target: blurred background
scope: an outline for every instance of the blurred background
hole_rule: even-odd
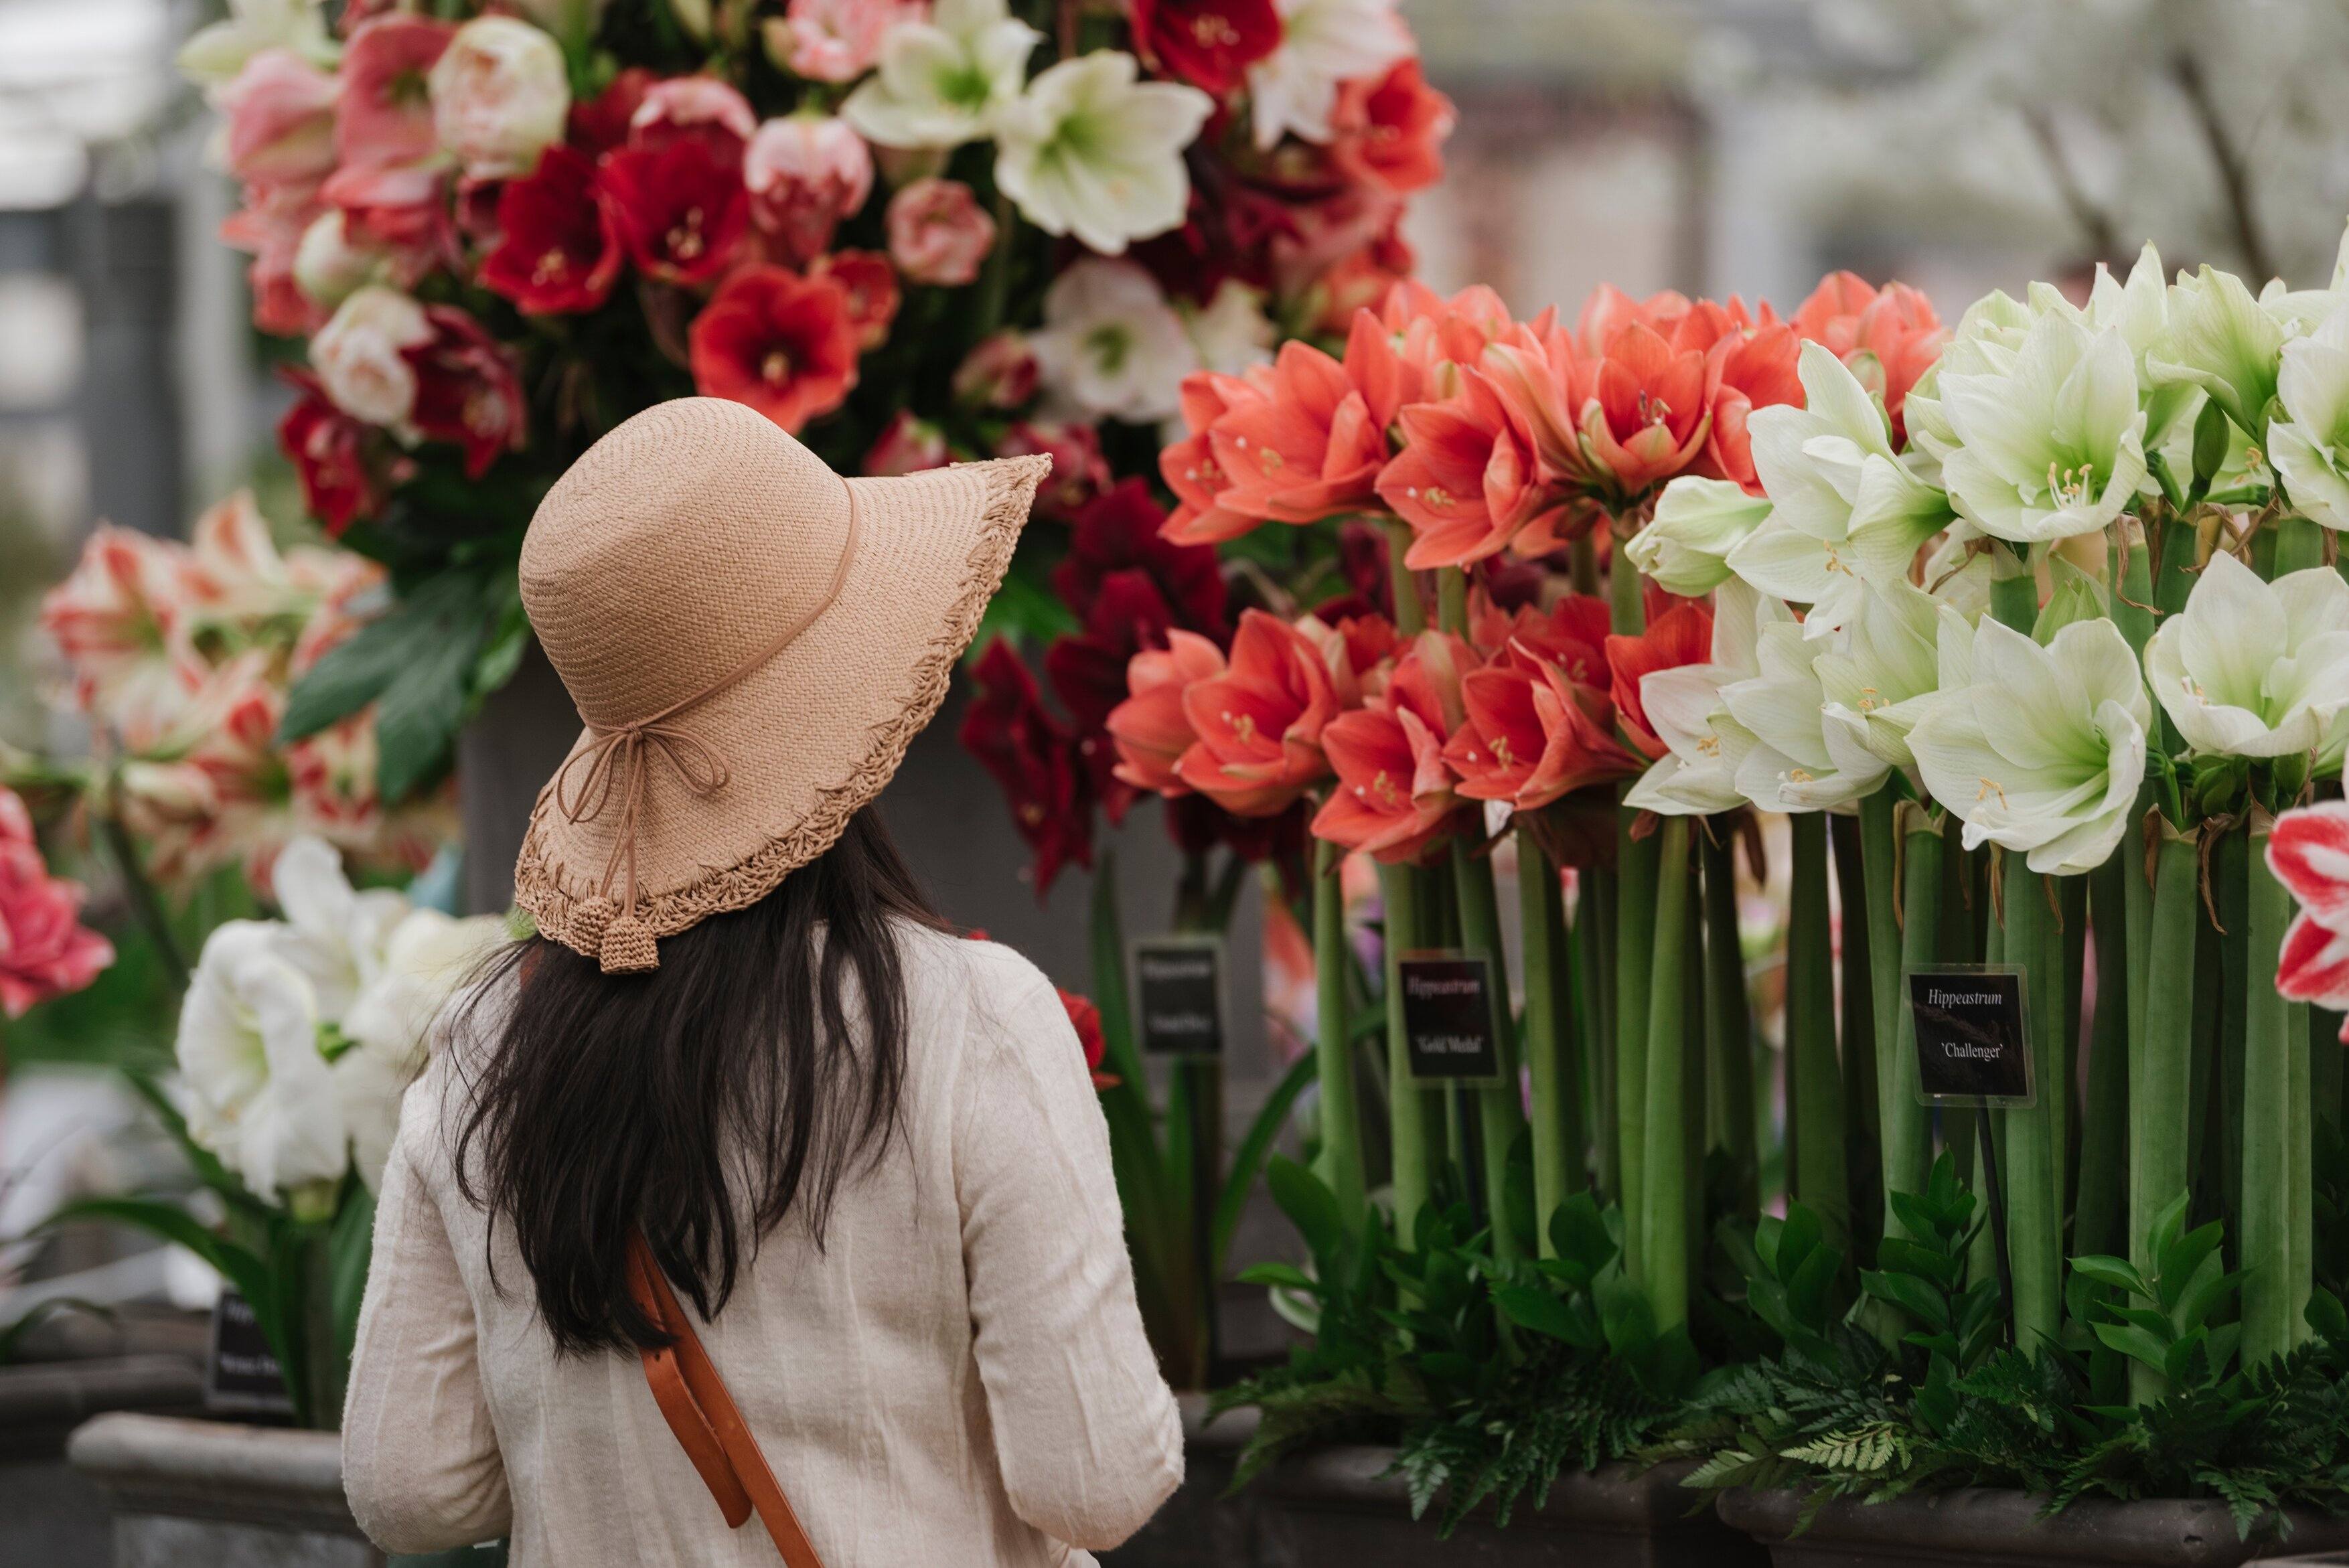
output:
[[[1640,295],[1664,287],[1794,306],[1830,268],[1916,284],[1951,322],[1982,292],[2047,277],[2082,289],[2098,261],[2126,263],[2149,238],[2172,270],[2208,262],[2250,276],[2317,284],[2329,275],[2349,201],[2349,7],[2333,0],[1405,0],[1432,79],[1458,107],[1445,182],[1416,201],[1408,232],[1423,275],[1442,292],[1486,282],[1522,316],[1554,302],[1568,314],[1602,281]],[[176,536],[202,505],[245,482],[290,538],[296,497],[269,434],[286,396],[250,322],[243,258],[216,239],[235,194],[204,155],[212,122],[171,64],[180,40],[218,11],[191,0],[0,0],[0,743],[70,750],[41,694],[56,674],[32,612],[98,520]],[[0,1249],[69,1187],[137,1186],[140,1145],[106,1135],[135,1119],[119,1091],[57,1067],[57,1041],[6,1040],[8,1091],[0,1097]],[[1016,883],[1024,861],[997,794],[937,727],[914,819],[959,858],[936,869],[950,912],[1065,969],[1080,964],[1085,879],[1070,876],[1042,906]],[[161,1257],[45,1259],[41,1274],[94,1289],[92,1270],[135,1266],[156,1275],[109,1286],[164,1285]],[[1267,1045],[1242,1008],[1241,1080],[1267,1066]],[[1256,984],[1255,956],[1239,953],[1238,987]]]

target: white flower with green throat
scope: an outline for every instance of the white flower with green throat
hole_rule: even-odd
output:
[[[1987,368],[1970,372],[1943,368],[1937,380],[1940,413],[1956,443],[1942,460],[1942,476],[1955,511],[1989,536],[2023,546],[2102,530],[2132,504],[2147,472],[2143,439],[2147,419],[2140,402],[2135,358],[2119,327],[2092,328],[2082,321],[2052,312],[2037,316],[2015,350],[1987,349],[1979,358]]]

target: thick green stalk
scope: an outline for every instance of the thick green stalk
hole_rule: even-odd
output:
[[[1844,1098],[1846,1156],[1854,1260],[1860,1267],[1872,1267],[1885,1205],[1881,1186],[1880,1111],[1875,989],[1874,917],[1863,867],[1858,820],[1856,815],[1830,815],[1827,820],[1837,889],[1840,901],[1839,1035]]]
[[[1402,1016],[1400,954],[1419,945],[1415,869],[1403,865],[1381,865],[1383,909],[1383,982],[1386,1005],[1392,1187],[1397,1234],[1408,1246],[1415,1236],[1418,1218],[1429,1201],[1431,1191],[1430,1141],[1426,1099],[1412,1072],[1407,1032]]]
[[[2304,1311],[2313,1291],[2313,1148],[2314,1105],[2311,1081],[2312,1044],[2308,1024],[2309,1004],[2298,1002],[2289,1005],[2288,1037],[2292,1050],[2288,1097],[2291,1117],[2287,1130],[2287,1193],[2292,1205],[2289,1217],[2292,1301],[2298,1304],[2291,1325],[2292,1343],[2296,1347],[2311,1336]],[[2328,1042],[2328,1049],[2337,1054],[2338,1047]]]
[[[1892,1045],[1881,1062],[1879,1083],[1884,1106],[1883,1182],[1886,1192],[1921,1193],[1932,1163],[1930,1110],[1921,1100],[1913,1013],[1904,994],[1897,995],[1890,1022]],[[1944,837],[1940,825],[1912,804],[1901,811],[1897,825],[1904,844],[1901,894],[1903,912],[1893,985],[1897,993],[1906,993],[1898,973],[1933,967],[1940,956]],[[1907,1232],[1892,1211],[1888,1198],[1883,1233],[1888,1237],[1905,1236]]]
[[[1619,1174],[1619,1200],[1625,1222],[1626,1269],[1636,1274],[1645,1239],[1641,1218],[1646,1199],[1645,1091],[1651,960],[1658,879],[1658,834],[1635,841],[1629,831],[1637,813],[1619,809],[1615,961],[1615,1040],[1616,1153]]]
[[[2250,837],[2247,824],[2239,822],[2221,836],[2211,857],[2211,879],[2215,882],[2222,983],[2218,1031],[2214,1042],[2219,1088],[2213,1103],[2222,1214],[2242,1215],[2245,1142],[2252,1123],[2246,1109],[2247,1045],[2251,1026],[2250,1009],[2254,991],[2272,995],[2272,964],[2262,973],[2251,961],[2250,945],[2251,872],[2249,863]],[[2238,1227],[2239,1246],[2244,1239]]]
[[[1406,556],[1415,536],[1409,524],[1398,517],[1386,520],[1390,577],[1396,630],[1404,637],[1415,636],[1426,628],[1425,613],[1415,574],[1405,564]]]
[[[1610,557],[1608,583],[1610,612],[1610,628],[1617,635],[1638,635],[1645,630],[1645,607],[1641,576],[1618,546]]]
[[[1507,1171],[1510,1151],[1526,1121],[1514,1040],[1506,959],[1495,880],[1490,858],[1475,855],[1464,840],[1454,840],[1452,862],[1464,951],[1488,954],[1495,1004],[1494,1014],[1500,1081],[1476,1090],[1480,1162],[1495,1254],[1505,1262],[1517,1254],[1517,1236],[1508,1221]]]
[[[2272,570],[2274,576],[2281,577],[2292,572],[2322,566],[2323,558],[2323,531],[2316,522],[2302,517],[2284,517],[2275,524],[2275,549]]]
[[[2298,1341],[2305,1298],[2297,1293],[2297,1256],[2305,1246],[2293,1241],[2294,1219],[2302,1210],[2291,1194],[2295,1163],[2290,1149],[2295,1119],[2291,1100],[2293,1073],[2292,1012],[2272,983],[2292,906],[2289,892],[2266,866],[2267,823],[2256,826],[2246,856],[2249,973],[2259,981],[2248,987],[2246,997],[2241,1139],[2240,1229],[2243,1268],[2241,1358],[2248,1368],[2285,1352]]]
[[[1732,822],[1726,817],[1713,820],[1699,837],[1703,880],[1708,1107],[1708,1144],[1725,1151],[1736,1178],[1740,1213],[1752,1220],[1759,1212],[1759,1178],[1750,1006],[1739,925]]]
[[[1550,1219],[1566,1198],[1582,1188],[1583,1147],[1578,1061],[1573,1045],[1559,875],[1531,833],[1521,827],[1516,835],[1524,968],[1523,1047],[1530,1088],[1536,1231],[1539,1255],[1551,1256]]]
[[[1573,935],[1578,974],[1578,1026],[1582,1044],[1588,1123],[1595,1155],[1598,1183],[1602,1193],[1619,1202],[1621,1187],[1617,1098],[1614,1008],[1617,877],[1612,870],[1583,869],[1578,872],[1578,895]]]
[[[1842,1085],[1837,1054],[1826,820],[1819,812],[1803,812],[1790,818],[1793,859],[1786,959],[1786,1064],[1789,1102],[1794,1127],[1788,1166],[1790,1194],[1819,1212],[1836,1235],[1847,1234],[1849,1209],[1843,1138]]]
[[[1695,977],[1683,974],[1689,923],[1688,818],[1668,817],[1658,834],[1660,867],[1654,923],[1644,1099],[1646,1140],[1640,1278],[1659,1330],[1668,1332],[1687,1321],[1689,1281],[1688,1184],[1694,1180],[1687,1141],[1684,1072],[1686,983]]]
[[[2060,1024],[2059,1073],[2065,1098],[2063,1119],[2056,1128],[2058,1213],[2073,1213],[2078,1171],[2080,1054],[2088,926],[2088,889],[2086,876],[2074,875],[2051,880],[2058,894],[2061,969],[2064,1004]]]
[[[1350,1036],[1346,982],[1350,955],[1348,946],[1341,872],[1345,853],[1338,845],[1319,842],[1313,908],[1317,995],[1317,1049],[1321,1140],[1316,1170],[1336,1196],[1349,1226],[1359,1232],[1364,1216],[1366,1186],[1353,1047]]]
[[[2130,1092],[2126,1001],[2126,882],[2132,859],[2142,860],[2126,836],[2123,844],[2089,878],[2092,906],[2091,931],[2095,957],[2096,990],[2081,1132],[2081,1156],[2075,1211],[2073,1252],[2076,1254],[2126,1253],[2127,1170]]]
[[[2130,1064],[2127,1254],[2143,1274],[2157,1267],[2148,1247],[2155,1222],[2164,1209],[2188,1189],[2191,1143],[2199,868],[2197,839],[2164,830],[2157,851],[2156,884],[2150,914],[2144,1038]],[[2167,1381],[2151,1368],[2132,1362],[2131,1399],[2142,1405],[2167,1394]],[[2209,1009],[2216,999],[2203,995],[2199,1005]]]
[[[1901,843],[1898,804],[1888,788],[1859,801],[1858,822],[1866,894],[1871,998],[1875,1014],[1876,1081],[1881,1191],[1885,1194],[1884,1234],[1895,1234],[1897,1222],[1890,1211],[1890,1192],[1917,1192],[1928,1164],[1909,1169],[1919,1150],[1930,1147],[1929,1115],[1913,1092],[1913,1045],[1904,1039],[1901,974],[1907,955],[1904,926],[1913,916],[1913,896],[1905,886],[1896,894],[1895,863]],[[1907,1081],[1902,1078],[1903,1053],[1909,1057]],[[1938,877],[1930,886],[1938,901]]]
[[[2063,1268],[2060,1143],[2065,1123],[2059,1065],[2063,1058],[2059,1037],[2064,1016],[2062,939],[2049,899],[2049,879],[2029,871],[2024,855],[2010,851],[2002,857],[2005,962],[2024,968],[2028,1043],[2033,1058],[2036,1102],[2002,1111],[2011,1272],[2014,1285],[2013,1323],[2015,1344],[2032,1351],[2061,1336]]]

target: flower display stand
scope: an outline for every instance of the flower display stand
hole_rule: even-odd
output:
[[[381,1568],[387,1559],[361,1535],[344,1496],[337,1434],[117,1412],[98,1417],[73,1432],[67,1453],[74,1471],[106,1493],[114,1511],[115,1568],[154,1568],[201,1563],[212,1568]]]
[[[1720,1517],[1767,1547],[1774,1568],[1939,1568],[1958,1563],[2007,1568],[2073,1568],[2107,1564],[2144,1568],[2230,1568],[2255,1558],[2273,1558],[2349,1550],[2349,1519],[2294,1509],[2288,1537],[2269,1531],[2242,1541],[2223,1501],[2217,1498],[2128,1501],[2091,1498],[2076,1501],[2054,1517],[2041,1518],[2042,1498],[2006,1490],[1964,1489],[1865,1504],[1839,1500],[1824,1505],[1806,1530],[1794,1534],[1805,1500],[1800,1491],[1733,1491],[1720,1496]]]
[[[67,1441],[73,1430],[92,1417],[117,1410],[193,1410],[202,1401],[202,1379],[195,1363],[180,1357],[147,1354],[36,1363],[0,1367],[0,1563],[40,1564],[45,1568],[100,1568],[111,1559],[111,1510],[108,1495],[66,1462]]]

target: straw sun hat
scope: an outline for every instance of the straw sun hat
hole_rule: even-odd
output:
[[[597,441],[551,489],[531,522],[520,560],[521,593],[532,624],[587,725],[562,768],[539,794],[516,868],[516,897],[546,935],[621,974],[657,967],[657,939],[757,901],[834,843],[851,816],[881,789],[944,697],[956,663],[1004,573],[1050,457],[1024,457],[894,477],[843,479],[764,417],[733,401],[696,397],[663,403],[631,418]]]

